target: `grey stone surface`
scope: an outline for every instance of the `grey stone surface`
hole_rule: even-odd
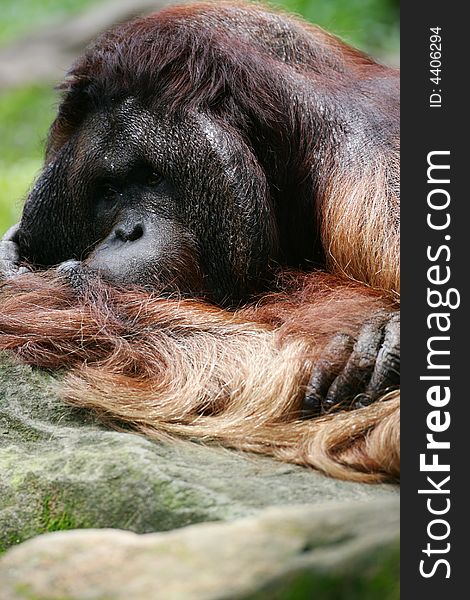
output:
[[[204,521],[229,520],[255,514],[263,507],[294,504],[314,504],[342,500],[348,501],[398,496],[397,486],[389,485],[369,485],[333,480],[308,469],[278,462],[268,458],[188,442],[156,443],[134,434],[118,432],[99,426],[88,413],[68,407],[58,399],[53,390],[56,380],[46,373],[15,363],[4,355],[0,355],[0,550],[39,534],[52,531],[81,528],[119,528],[141,533],[167,530]]]
[[[78,600],[227,599],[232,598],[243,599],[394,600],[399,598],[398,581],[398,515],[396,499],[380,499],[358,503],[335,502],[315,507],[294,507],[267,509],[257,516],[228,523],[200,524],[165,533],[140,535],[116,530],[96,530],[60,532],[40,536],[9,551],[0,561],[1,600]]]

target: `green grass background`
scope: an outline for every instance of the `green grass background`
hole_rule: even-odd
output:
[[[50,84],[24,87],[0,93],[0,235],[12,224],[18,220],[24,198],[41,167],[41,160],[47,132],[57,106],[58,96]],[[399,0],[276,0],[272,4],[302,15],[353,44],[380,58],[387,59],[397,55],[399,40],[398,18],[399,14]],[[0,47],[28,33],[33,27],[38,28],[59,17],[75,14],[84,8],[97,4],[100,0],[0,0]]]

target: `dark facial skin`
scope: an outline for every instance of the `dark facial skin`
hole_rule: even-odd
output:
[[[20,254],[33,264],[47,267],[72,259],[79,260],[111,282],[196,295],[205,295],[220,303],[237,303],[266,270],[269,257],[275,253],[275,225],[266,197],[266,183],[260,167],[244,142],[233,133],[229,136],[221,125],[201,114],[188,115],[178,121],[169,121],[144,109],[135,98],[128,99],[90,115],[57,154],[41,176],[26,203],[19,233]],[[60,232],[52,237],[49,232]]]

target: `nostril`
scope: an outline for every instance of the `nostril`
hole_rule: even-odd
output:
[[[136,224],[134,225],[120,225],[115,231],[115,236],[120,240],[124,242],[135,241],[142,237],[144,232],[142,224]]]

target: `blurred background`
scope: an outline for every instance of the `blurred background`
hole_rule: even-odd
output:
[[[0,235],[12,224],[18,220],[23,200],[40,168],[45,138],[57,106],[58,94],[52,87],[60,81],[74,57],[102,30],[117,22],[171,3],[155,0],[0,0]],[[397,65],[399,52],[399,0],[276,0],[270,4],[299,14],[365,51],[384,63]]]

